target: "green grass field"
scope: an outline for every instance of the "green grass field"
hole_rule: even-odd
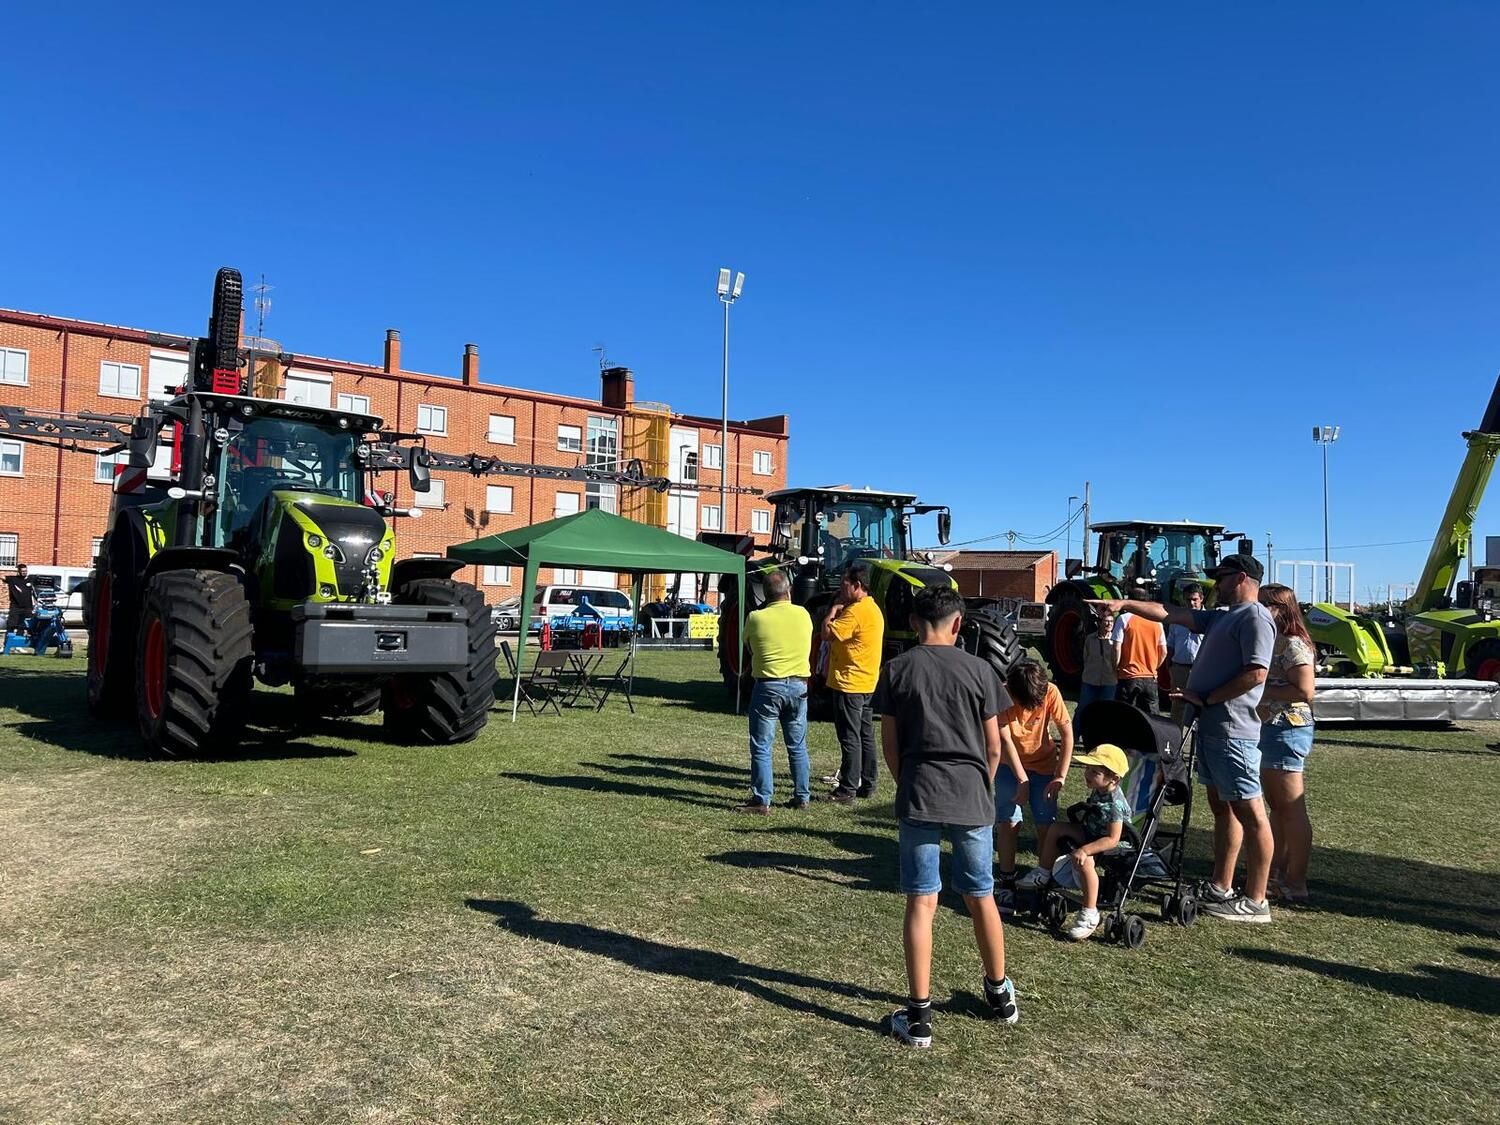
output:
[[[891,792],[853,810],[827,804],[752,821],[726,811],[747,789],[744,723],[723,710],[711,655],[643,653],[637,709],[493,722],[476,744],[441,749],[389,746],[372,719],[301,732],[277,728],[287,696],[258,694],[259,727],[242,750],[210,761],[143,761],[131,730],[94,724],[82,712],[82,661],[9,657],[0,676],[0,1121],[763,1121],[1496,1120],[1495,1060],[1500,1051],[1500,727],[1330,733],[1315,748],[1308,784],[1317,839],[1310,910],[1280,913],[1273,927],[1152,925],[1138,953],[1100,942],[1072,947],[1019,922],[1006,928],[1023,1020],[1007,1029],[982,1019],[977,959],[961,904],[940,911],[935,939],[936,1046],[911,1053],[880,1032],[904,992]],[[820,723],[811,733],[815,776],[837,766],[832,728]],[[1193,838],[1196,871],[1203,873],[1208,838]],[[778,798],[790,793],[778,750]]]

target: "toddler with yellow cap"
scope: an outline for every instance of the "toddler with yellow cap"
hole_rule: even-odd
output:
[[[1130,766],[1124,750],[1106,742],[1072,758],[1073,764],[1083,766],[1088,794],[1079,820],[1059,820],[1052,825],[1042,844],[1039,866],[1022,880],[1022,888],[1040,890],[1050,879],[1053,866],[1064,843],[1073,843],[1072,856],[1082,890],[1082,905],[1066,935],[1072,941],[1086,940],[1097,928],[1101,920],[1097,907],[1099,880],[1093,857],[1120,846],[1125,823],[1131,815],[1130,805],[1119,787]]]

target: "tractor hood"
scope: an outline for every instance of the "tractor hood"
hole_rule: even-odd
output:
[[[277,537],[284,556],[295,553],[294,543],[314,559],[321,585],[331,576],[339,594],[345,597],[353,595],[361,588],[365,571],[373,565],[377,570],[382,588],[388,585],[394,542],[390,529],[380,514],[366,505],[324,494],[279,490],[271,493],[271,501],[281,512],[281,527]]]

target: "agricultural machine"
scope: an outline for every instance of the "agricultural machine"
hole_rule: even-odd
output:
[[[767,495],[775,503],[771,552],[746,563],[746,613],[765,604],[764,575],[781,567],[790,577],[792,601],[807,608],[818,625],[835,597],[846,565],[863,560],[871,568],[871,593],[885,616],[885,658],[891,657],[917,643],[908,621],[918,592],[929,585],[957,586],[948,570],[912,556],[910,548],[911,517],[936,512],[940,542],[947,543],[951,516],[945,506],[917,503],[914,495],[835,486],[781,490]],[[976,599],[967,604],[960,640],[962,647],[990,663],[1002,678],[1024,655],[1013,627],[988,602]],[[727,576],[720,584],[720,668],[731,694],[738,674],[748,675],[748,661],[743,658],[737,632],[737,579]],[[748,541],[707,533],[701,538],[749,554]],[[814,648],[820,643],[815,629]]]
[[[429,450],[422,435],[388,432],[379,417],[250,396],[246,357],[239,349],[241,282],[238,272],[223,268],[216,278],[208,335],[191,347],[189,380],[170,401],[149,403],[138,416],[36,414],[0,405],[0,436],[94,455],[128,450],[128,465],[118,473],[110,522],[85,595],[88,707],[96,716],[134,715],[143,740],[155,751],[181,755],[233,745],[246,722],[253,681],[293,687],[298,709],[306,719],[382,710],[394,736],[412,742],[455,743],[473,739],[486,723],[496,678],[494,624],[478,589],[453,577],[462,563],[442,559],[397,559],[390,519],[422,513],[397,508],[373,486],[380,471],[405,471],[415,492],[428,491],[433,470],[554,477],[666,489],[667,480],[645,476],[637,462],[620,471],[533,465]],[[151,483],[158,441],[172,442],[170,479]]]

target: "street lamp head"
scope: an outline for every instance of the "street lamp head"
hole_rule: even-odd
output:
[[[736,299],[740,296],[744,282],[744,275],[742,271],[736,274],[731,298]]]
[[[1340,432],[1340,426],[1313,426],[1313,440],[1318,443],[1326,445],[1334,442],[1338,439]]]
[[[731,271],[727,268],[721,268],[718,273],[717,293],[720,298],[724,298],[728,295],[730,286],[730,277]]]

